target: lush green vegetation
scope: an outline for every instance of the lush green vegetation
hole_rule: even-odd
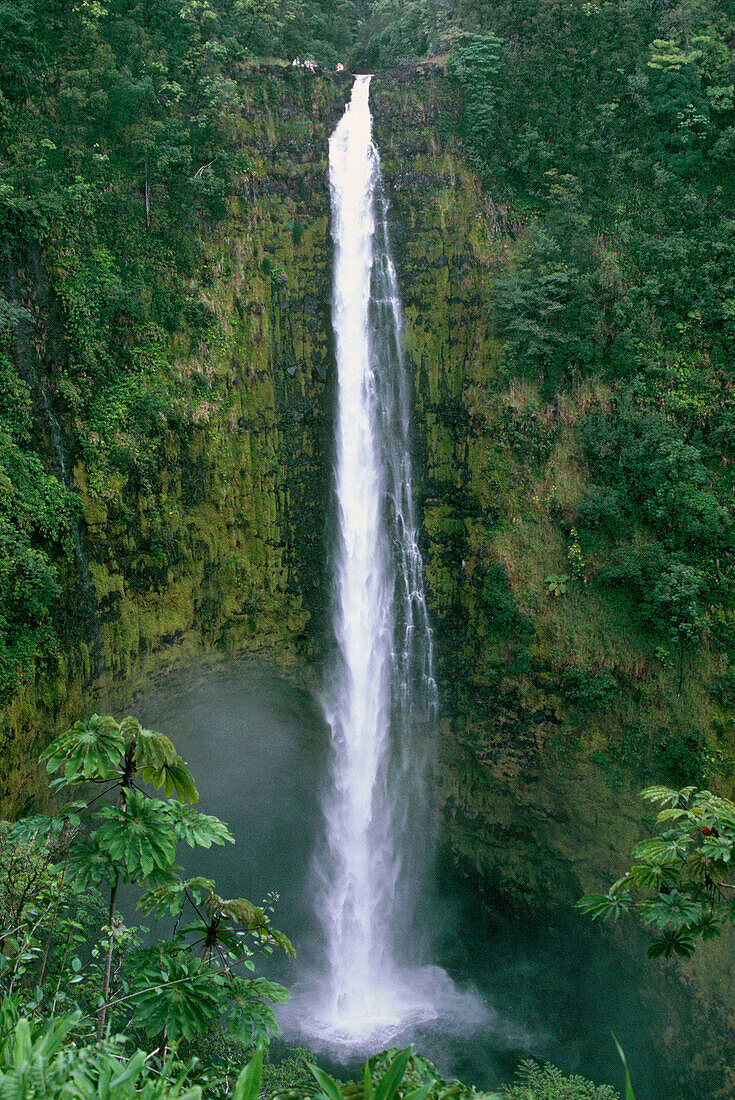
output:
[[[57,791],[81,785],[91,792],[87,802],[72,802],[53,815],[39,815],[3,825],[0,834],[0,903],[2,907],[2,968],[9,1010],[52,1017],[73,1012],[65,1032],[91,1031],[98,1040],[132,1026],[164,1060],[170,1048],[189,1043],[214,1028],[244,1051],[256,1042],[264,1043],[276,1025],[271,1004],[288,998],[285,988],[260,977],[242,977],[235,969],[254,970],[254,955],[280,948],[293,955],[291,943],[269,922],[274,896],[259,907],[244,899],[221,899],[212,881],[201,877],[182,879],[176,860],[177,847],[206,848],[234,840],[224,823],[193,808],[199,798],[190,773],[169,740],[129,717],[121,723],[95,715],[85,724],[79,722],[50,745],[44,755],[50,773],[62,772],[53,785]],[[137,887],[137,907],[157,919],[167,912],[176,922],[170,940],[144,944],[121,919],[116,899],[123,882]],[[143,784],[163,789],[166,798],[154,798]],[[89,931],[102,924],[99,939]]]
[[[244,76],[255,57],[286,63],[297,53],[332,68],[338,59],[375,68],[439,56],[461,105],[457,123],[465,155],[489,195],[504,249],[483,308],[502,349],[483,381],[498,440],[531,497],[560,451],[575,473],[572,492],[549,490],[543,503],[563,550],[561,561],[545,562],[531,596],[490,553],[476,572],[476,602],[464,621],[469,669],[480,665],[487,694],[532,680],[529,698],[556,696],[576,730],[634,700],[635,721],[619,722],[603,757],[677,783],[732,783],[735,691],[735,586],[732,503],[735,428],[732,399],[734,233],[732,155],[735,150],[735,7],[730,0],[491,0],[331,3],[326,0],[104,0],[0,0],[0,586],[0,702],[7,703],[35,668],[53,670],[62,651],[89,629],[77,616],[84,528],[76,466],[90,511],[100,506],[112,541],[135,522],[143,495],[157,498],[128,572],[140,590],[162,585],[183,551],[170,515],[169,486],[179,478],[182,503],[203,493],[194,470],[183,471],[170,435],[190,439],[216,412],[208,353],[221,339],[216,314],[200,290],[210,277],[205,254],[235,203],[250,211],[258,179],[248,159],[241,113]],[[179,843],[229,842],[219,826],[175,801],[177,760],[160,741],[147,765],[141,732],[114,723],[94,733],[108,740],[117,788],[105,811],[69,809],[49,821],[3,827],[1,859],[35,883],[12,930],[8,957],[15,1004],[4,1032],[41,1044],[51,1015],[70,1011],[46,1050],[68,1060],[71,1035],[92,1063],[134,1017],[133,1038],[163,1066],[173,1039],[177,1073],[208,1035],[211,1048],[247,1058],[254,1037],[272,1026],[266,985],[223,975],[212,957],[278,942],[267,910],[219,898],[210,882],[172,879],[171,831]],[[661,864],[643,852],[632,877],[610,896],[654,882],[664,954],[685,949],[699,932],[707,890],[673,889],[671,852],[705,851],[706,874],[719,885],[696,822],[685,817]],[[116,891],[124,879],[136,883],[154,914],[192,901],[201,911],[187,936],[209,938],[209,958],[185,944],[144,946],[118,922]],[[591,613],[614,625],[615,646],[583,658],[540,640],[537,623],[550,605],[577,632]],[[660,673],[671,687],[660,710],[673,712],[694,681],[703,720],[665,735],[635,694]],[[147,767],[170,776],[165,798],[152,803],[130,785]],[[211,1088],[227,1057],[188,1074],[180,1089]],[[153,975],[165,973],[177,998],[145,996]],[[460,530],[476,520],[473,499],[456,494]],[[133,824],[148,834],[151,847],[131,847],[121,838]],[[264,255],[261,269],[277,291],[285,272]],[[90,946],[79,927],[93,921],[106,928],[98,944]],[[445,538],[459,574],[465,553],[459,536]],[[128,1081],[159,1087],[135,1061]],[[452,405],[452,432],[470,430]],[[522,1087],[552,1087],[531,1071]],[[676,926],[671,895],[689,916]],[[114,1059],[138,1057],[117,1044]],[[15,1019],[31,1018],[31,1040]],[[173,347],[190,356],[183,371]]]
[[[22,674],[27,670],[38,651],[53,655],[58,645],[58,636],[54,628],[52,610],[61,593],[58,572],[59,559],[70,550],[70,525],[78,503],[55,476],[49,474],[35,450],[31,436],[30,396],[28,387],[12,367],[6,344],[0,351],[0,603],[0,698],[6,698],[18,688]],[[23,313],[8,306],[3,322],[23,324]]]
[[[437,1100],[487,1095],[443,1079],[431,1064],[408,1049],[375,1056],[366,1063],[359,1083],[339,1083],[299,1054],[263,1074],[263,1053],[277,1025],[271,1005],[289,998],[286,988],[253,974],[258,956],[278,948],[293,955],[291,942],[271,924],[274,894],[259,908],[245,899],[221,899],[211,880],[198,876],[183,878],[175,861],[179,843],[194,849],[233,842],[225,823],[194,808],[199,797],[190,772],[169,739],[129,717],[120,722],[96,715],[64,732],[43,754],[57,792],[79,787],[89,796],[52,813],[0,824],[0,1095],[5,1100],[85,1100],[93,1094],[103,1100],[172,1100],[290,1098]],[[519,1069],[519,1082],[504,1094],[510,1100],[534,1097],[542,1084],[550,1100],[615,1100],[612,1091],[528,1062]],[[116,900],[122,882],[136,888],[138,910],[153,919],[152,930],[144,939],[121,919]],[[176,921],[161,939],[156,920],[167,914]],[[150,786],[163,792],[163,799],[150,794]]]
[[[440,57],[460,93],[463,148],[490,196],[496,245],[487,262],[496,270],[485,310],[503,348],[487,382],[487,417],[526,491],[514,505],[525,513],[545,507],[557,538],[567,543],[570,569],[544,567],[546,595],[575,594],[574,608],[550,628],[544,613],[524,643],[532,658],[518,664],[523,645],[502,646],[483,679],[512,684],[530,677],[532,698],[551,674],[577,712],[595,712],[597,692],[577,692],[570,680],[600,673],[619,700],[619,727],[625,726],[623,684],[640,693],[637,767],[672,782],[728,782],[729,770],[703,765],[706,752],[679,752],[672,742],[707,744],[724,760],[732,751],[732,717],[719,689],[735,659],[732,370],[733,179],[725,167],[735,132],[734,6],[708,0],[671,2],[534,0],[448,5],[418,1],[397,11],[387,4],[374,5],[363,48],[375,63],[429,55]],[[670,762],[660,759],[661,731],[643,681],[666,676],[671,688],[665,707],[678,713],[692,670],[704,678],[711,702],[669,737]],[[472,636],[496,632],[494,607],[487,604],[488,584],[497,589],[492,565],[477,570],[477,607],[483,614],[467,617],[467,675],[487,656]],[[549,633],[567,629],[581,637],[591,615],[606,620],[606,641],[581,660],[547,658]],[[525,618],[538,599],[518,582],[509,586]],[[522,552],[541,558],[548,548],[525,544]]]
[[[634,912],[657,933],[648,950],[650,957],[691,956],[698,942],[720,936],[724,926],[735,921],[735,885],[731,880],[731,865],[735,835],[735,803],[690,786],[679,791],[654,786],[642,792],[645,799],[662,807],[657,818],[660,834],[639,842],[632,853],[636,861],[605,895],[588,895],[577,904],[595,919],[618,920],[627,913]]]
[[[352,41],[357,20],[351,0],[339,4],[241,0],[236,3],[112,1],[3,0],[0,6],[0,225],[4,239],[0,264],[0,479],[2,486],[0,558],[0,702],[11,696],[36,661],[52,669],[59,640],[82,634],[89,645],[89,622],[72,626],[76,589],[85,582],[70,532],[71,518],[80,514],[71,482],[75,464],[84,462],[86,492],[105,509],[113,530],[129,527],[139,491],[160,494],[180,470],[166,438],[174,430],[182,439],[208,423],[216,407],[205,349],[218,343],[213,314],[193,285],[202,273],[207,236],[223,217],[228,203],[252,187],[243,146],[240,80],[254,57],[308,55],[331,67]],[[137,553],[136,584],[155,584],[181,552],[165,522],[153,523]],[[184,373],[172,363],[171,344],[176,338],[195,351],[196,368]]]

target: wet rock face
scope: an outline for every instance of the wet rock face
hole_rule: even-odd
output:
[[[548,503],[562,475],[574,483],[567,407],[527,415],[522,395],[503,374],[502,349],[491,323],[492,278],[506,270],[512,241],[525,231],[522,217],[484,192],[463,162],[453,88],[434,70],[401,69],[377,75],[371,89],[375,130],[390,202],[390,225],[405,315],[406,350],[414,388],[414,461],[427,595],[435,634],[441,697],[439,814],[443,854],[491,900],[518,913],[569,907],[583,891],[607,888],[645,827],[638,779],[626,762],[620,710],[589,711],[559,690],[565,662],[595,671],[585,623],[596,623],[633,710],[651,705],[661,710],[661,724],[695,724],[684,698],[675,716],[655,701],[660,684],[635,653],[627,657],[604,609],[572,592],[563,601],[544,596],[543,578],[567,569],[567,550]],[[70,619],[66,651],[5,707],[0,718],[0,798],[4,814],[20,813],[43,788],[34,761],[52,731],[96,709],[116,710],[140,682],[189,663],[249,655],[309,679],[329,638],[333,392],[327,140],[351,91],[350,76],[323,79],[278,68],[244,73],[236,139],[249,167],[232,185],[225,217],[209,224],[202,236],[203,261],[191,281],[202,315],[212,319],[206,335],[186,323],[168,339],[165,367],[178,377],[176,417],[161,434],[162,470],[158,484],[146,487],[131,473],[113,501],[94,489],[73,422],[60,424],[75,459],[72,478],[83,503],[83,535],[108,673],[98,685],[85,621]],[[729,974],[731,965],[708,944],[702,967],[688,963],[687,979],[714,1014],[712,974]],[[514,445],[542,447],[548,466],[541,474],[514,458]],[[70,608],[77,583],[72,561],[64,576]],[[54,344],[53,309],[47,310],[48,342]],[[39,450],[52,446],[39,423]]]
[[[158,485],[145,487],[132,471],[113,501],[93,489],[72,422],[62,426],[76,460],[72,478],[84,504],[84,538],[107,668],[99,699],[83,622],[78,623],[55,674],[42,676],[3,713],[5,803],[11,813],[21,807],[33,787],[34,744],[61,723],[129,695],[130,683],[206,655],[254,655],[307,676],[328,640],[333,394],[327,138],[343,111],[352,81],[274,69],[250,71],[241,78],[242,105],[236,136],[249,168],[233,185],[226,217],[209,225],[194,286],[202,314],[212,319],[206,339],[187,325],[171,336],[166,360],[179,379],[177,417],[160,438],[165,457]],[[523,907],[566,902],[604,873],[604,858],[570,863],[569,845],[590,846],[595,819],[578,806],[565,823],[549,805],[585,801],[578,791],[556,792],[569,773],[556,751],[563,710],[541,675],[492,680],[483,671],[498,649],[483,620],[481,593],[487,564],[499,554],[493,540],[512,503],[512,473],[497,439],[485,396],[498,368],[499,350],[487,317],[491,278],[503,265],[512,215],[493,206],[462,162],[454,91],[439,73],[401,70],[376,76],[371,89],[375,128],[390,200],[390,224],[405,313],[406,350],[414,381],[414,457],[426,579],[442,680],[442,762],[445,841],[454,858],[494,890]],[[509,812],[517,799],[527,806],[521,822]]]
[[[71,482],[83,501],[83,533],[107,670],[100,683],[94,674],[85,622],[69,614],[66,649],[51,672],[38,669],[34,682],[6,706],[0,718],[0,802],[6,814],[19,813],[42,787],[36,776],[36,752],[55,728],[102,707],[114,709],[135,682],[188,662],[245,654],[306,671],[323,640],[331,474],[331,240],[328,230],[327,138],[343,111],[351,82],[274,69],[251,71],[241,76],[242,110],[235,123],[238,151],[249,168],[233,182],[226,217],[205,226],[200,243],[203,258],[189,286],[207,329],[185,323],[168,339],[164,378],[174,377],[174,414],[157,441],[159,477],[146,485],[134,469],[113,487],[98,487],[83,458],[82,423],[60,423],[71,455]],[[52,338],[54,319],[48,310],[41,321]],[[66,584],[74,588],[74,565],[70,562]],[[39,422],[39,450],[49,449]]]

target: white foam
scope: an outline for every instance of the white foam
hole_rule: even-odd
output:
[[[443,969],[437,966],[397,969],[390,975],[390,984],[373,984],[369,995],[359,1002],[353,997],[345,1006],[335,1005],[329,988],[324,985],[323,975],[307,974],[296,984],[293,1000],[278,1012],[284,1038],[288,1040],[306,1039],[315,1050],[327,1050],[337,1058],[374,1052],[410,1039],[416,1031],[438,1024],[443,1035],[467,1036],[479,1031],[498,1030],[500,1024],[495,1013],[475,990],[458,988]]]

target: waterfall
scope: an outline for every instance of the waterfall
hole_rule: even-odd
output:
[[[428,896],[424,888],[432,833],[430,776],[437,695],[412,485],[410,450],[410,390],[403,354],[401,305],[388,232],[388,211],[369,109],[370,76],[358,76],[343,117],[329,140],[329,161],[334,259],[332,316],[337,360],[337,408],[335,434],[335,489],[337,525],[333,603],[334,657],[323,705],[331,734],[331,762],[323,803],[326,842],[316,858],[314,900],[325,949],[300,972],[293,1001],[279,1014],[285,1036],[306,1036],[312,1048],[324,1047],[341,1058],[359,1050],[374,1050],[413,1035],[424,1024],[463,1035],[488,1021],[486,1005],[473,990],[459,990],[441,967],[427,963],[428,949],[417,913]]]
[[[334,602],[335,666],[325,705],[333,749],[329,789],[324,804],[328,850],[323,864],[321,906],[327,953],[324,1013],[327,1025],[349,1038],[400,1025],[407,1005],[396,940],[412,926],[411,901],[415,903],[417,868],[411,866],[406,842],[419,851],[424,838],[411,828],[414,810],[422,811],[427,800],[414,793],[423,786],[426,758],[423,745],[409,745],[409,737],[429,720],[436,703],[431,641],[412,495],[409,449],[410,407],[402,350],[400,300],[388,241],[387,214],[368,100],[370,76],[358,76],[345,114],[329,140],[329,162],[334,246],[333,318],[338,376],[335,477],[338,529]]]

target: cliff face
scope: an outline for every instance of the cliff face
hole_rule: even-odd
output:
[[[581,891],[608,881],[640,831],[642,814],[634,792],[646,770],[635,743],[635,717],[644,710],[667,729],[660,762],[670,775],[690,750],[688,732],[717,718],[706,690],[714,672],[702,650],[678,699],[671,669],[652,659],[651,646],[571,568],[574,546],[559,521],[578,498],[586,470],[574,441],[574,425],[589,407],[604,407],[610,390],[590,382],[550,405],[508,372],[490,318],[494,279],[508,267],[513,247],[526,233],[524,218],[484,195],[453,134],[457,110],[451,85],[431,70],[377,76],[372,91],[375,127],[391,204],[391,227],[404,305],[407,353],[414,380],[414,452],[426,576],[442,683],[442,811],[453,856],[498,895],[524,909],[569,904]],[[331,243],[328,226],[327,139],[349,96],[350,78],[323,79],[279,68],[239,73],[240,107],[231,140],[246,168],[234,178],[224,218],[202,223],[199,261],[187,290],[208,324],[177,327],[161,354],[161,374],[174,397],[149,443],[156,448],[157,476],[144,477],[140,465],[101,481],[95,438],[81,418],[65,419],[58,336],[64,275],[57,256],[20,272],[26,303],[35,307],[39,332],[36,371],[68,456],[69,482],[84,504],[78,551],[65,562],[69,646],[3,711],[5,806],[12,813],[22,806],[36,739],[93,704],[114,706],[119,687],[207,653],[213,657],[247,653],[308,675],[327,634],[333,374],[330,321]],[[51,470],[55,462],[46,409],[36,408],[37,436]],[[104,650],[106,674],[95,675],[95,646]],[[572,572],[561,592],[546,582]],[[92,611],[83,609],[85,572]]]
[[[631,848],[655,823],[638,793],[645,784],[701,782],[729,792],[732,719],[715,687],[723,667],[704,644],[690,657],[681,693],[674,664],[653,638],[635,629],[625,603],[594,585],[597,564],[583,561],[574,524],[576,506],[589,479],[576,428],[590,414],[611,408],[613,386],[596,378],[582,382],[550,403],[510,369],[491,319],[496,280],[508,271],[534,220],[484,194],[452,137],[453,102],[445,84],[425,74],[407,74],[374,86],[376,132],[390,192],[399,272],[405,308],[407,350],[414,373],[417,459],[426,581],[437,641],[443,714],[440,737],[441,846],[449,860],[474,881],[491,904],[521,914],[569,909],[583,892],[602,891],[628,866]],[[641,982],[653,998],[664,996],[679,1024],[663,1041],[672,1057],[688,1061],[695,1095],[722,1087],[734,1058],[721,975],[733,976],[729,936],[666,975],[642,970]],[[627,947],[643,956],[645,944]]]
[[[48,305],[62,296],[66,277],[55,254],[19,260],[21,303],[35,314],[35,433],[49,470],[59,474],[48,418],[53,415],[65,453],[69,484],[84,505],[78,555],[69,552],[62,568],[66,591],[66,649],[3,709],[1,799],[6,813],[18,813],[37,789],[34,759],[51,730],[97,707],[114,707],[122,686],[206,655],[214,659],[244,651],[282,666],[305,665],[317,646],[324,601],[331,417],[330,314],[331,272],[326,142],[350,92],[350,80],[320,81],[302,73],[279,70],[239,74],[241,108],[233,122],[232,144],[247,169],[233,180],[225,217],[203,223],[196,269],[186,289],[199,323],[174,331],[162,352],[158,378],[173,399],[139,450],[155,449],[155,476],[145,476],[143,464],[101,477],[96,453],[105,443],[81,418],[64,418],[61,386],[64,309]],[[95,647],[104,654],[105,673],[95,667]],[[85,578],[93,607],[83,608]]]
[[[680,699],[671,669],[653,658],[653,644],[631,631],[623,613],[588,587],[560,518],[571,514],[586,477],[573,432],[580,416],[609,402],[609,388],[589,381],[550,405],[508,372],[489,315],[494,279],[505,270],[529,220],[484,195],[453,134],[456,109],[452,88],[438,74],[414,71],[375,78],[372,93],[376,132],[391,203],[391,228],[404,304],[407,353],[414,381],[416,471],[427,589],[436,636],[442,701],[440,807],[444,850],[490,897],[523,912],[569,906],[583,891],[609,884],[646,824],[637,791],[644,776],[676,780],[688,765],[692,728],[709,729],[719,715],[707,691],[716,671],[703,649],[691,663]],[[19,813],[34,792],[37,748],[53,729],[95,708],[114,707],[122,686],[192,661],[246,653],[307,678],[324,645],[328,579],[333,364],[330,319],[331,249],[325,144],[350,92],[350,79],[320,79],[287,69],[240,72],[241,105],[231,138],[247,166],[234,178],[224,217],[202,226],[200,260],[187,289],[208,325],[177,328],[161,353],[161,373],[172,388],[174,412],[156,431],[157,477],[145,479],[136,467],[101,485],[90,458],[96,444],[82,421],[58,415],[73,488],[83,503],[79,550],[65,562],[66,600],[71,611],[79,601],[86,569],[92,613],[71,621],[62,655],[38,670],[1,716],[4,812]],[[53,356],[57,316],[47,305],[63,282],[57,257],[19,271],[26,305],[35,307],[42,337],[35,370],[52,406],[62,390]],[[642,756],[635,723],[644,711],[666,734]],[[36,400],[37,436],[50,470],[54,464],[47,418]],[[95,674],[95,643],[104,653],[106,673]]]
[[[484,195],[451,137],[453,101],[443,82],[413,75],[376,84],[374,95],[377,137],[389,186],[406,322],[407,348],[415,378],[416,436],[426,576],[436,630],[442,679],[442,808],[445,842],[456,862],[482,881],[488,893],[523,910],[569,905],[585,890],[606,883],[640,834],[642,811],[627,775],[603,752],[621,717],[577,706],[559,692],[564,668],[599,664],[596,636],[584,620],[605,614],[579,583],[557,598],[546,591],[545,575],[568,571],[567,546],[549,513],[556,464],[564,463],[570,499],[584,475],[571,442],[574,420],[596,395],[577,393],[564,409],[544,409],[547,424],[522,423],[531,396],[508,376],[490,318],[494,279],[507,268],[511,247],[526,232],[522,217]],[[512,436],[535,431],[557,439],[542,464],[527,461]],[[608,655],[617,642],[615,623],[604,626]]]

